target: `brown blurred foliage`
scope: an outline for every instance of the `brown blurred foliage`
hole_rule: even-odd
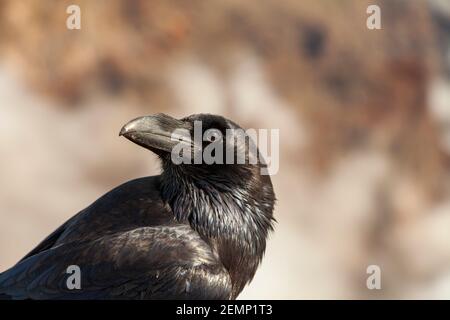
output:
[[[314,163],[322,167],[343,149],[357,147],[369,141],[385,148],[397,158],[403,170],[412,170],[433,187],[437,187],[442,159],[435,143],[435,135],[427,117],[425,100],[427,81],[438,64],[429,13],[423,1],[393,1],[376,1],[383,9],[383,30],[371,33],[365,26],[366,16],[361,14],[372,1],[278,1],[264,0],[259,3],[236,1],[181,1],[177,0],[156,2],[143,0],[121,1],[77,1],[82,8],[83,32],[71,32],[62,27],[67,17],[65,9],[72,1],[3,1],[1,9],[1,45],[3,57],[19,61],[27,80],[38,90],[76,106],[95,89],[156,105],[168,110],[172,102],[162,75],[169,63],[186,52],[195,54],[226,76],[233,50],[249,50],[261,58],[274,86],[308,120],[317,140],[311,153]]]

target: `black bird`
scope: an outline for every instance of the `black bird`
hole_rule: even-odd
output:
[[[214,128],[225,137],[227,129],[241,129],[238,125],[220,116],[205,114],[194,115],[178,120],[163,114],[134,119],[123,127],[120,134],[135,143],[154,152],[162,160],[162,175],[132,180],[117,187],[71,218],[51,234],[14,266],[0,275],[0,298],[7,299],[234,299],[252,279],[265,251],[267,237],[273,226],[273,210],[275,198],[271,181],[268,175],[261,175],[261,168],[265,166],[262,160],[255,164],[205,164],[174,164],[170,153],[177,143],[186,143],[194,154],[211,143],[213,139],[198,142],[193,139],[194,121],[201,121],[203,131]],[[78,266],[80,271],[80,288],[69,289],[67,268],[72,265]],[[178,128],[190,133],[190,137],[182,137],[179,142],[171,136]],[[230,148],[249,150],[249,144],[238,139]],[[223,152],[230,149],[229,139],[224,139]]]

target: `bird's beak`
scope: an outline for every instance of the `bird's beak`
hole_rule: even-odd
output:
[[[192,144],[189,132],[191,125],[185,122],[171,117],[161,113],[151,116],[140,117],[132,120],[123,126],[118,136],[123,136],[137,144],[152,151],[160,151],[171,152],[174,146],[180,143]]]

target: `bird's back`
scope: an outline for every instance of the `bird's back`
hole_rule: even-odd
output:
[[[159,176],[134,179],[115,188],[70,219],[50,235],[13,267],[0,275],[0,297],[55,299],[77,299],[96,298],[100,299],[121,298],[228,298],[232,289],[227,271],[215,257],[207,243],[189,225],[176,221],[169,206],[162,201],[159,190]],[[78,291],[72,291],[67,288],[67,267],[71,265],[78,265],[81,270],[82,288]]]

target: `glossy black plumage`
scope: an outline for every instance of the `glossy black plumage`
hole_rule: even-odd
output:
[[[260,164],[254,165],[192,165],[188,164],[174,165],[171,161],[168,151],[173,144],[167,138],[167,134],[180,127],[191,130],[193,120],[202,120],[208,128],[224,129],[238,126],[222,117],[210,115],[195,115],[179,120],[163,115],[136,119],[125,126],[120,133],[130,140],[158,154],[162,162],[163,172],[160,176],[149,177],[133,180],[117,187],[103,196],[62,225],[12,268],[0,274],[0,298],[21,299],[234,299],[252,278],[264,253],[267,235],[272,228],[274,195],[269,177],[260,175]],[[69,265],[78,265],[81,270],[81,289],[69,290],[66,284],[67,275],[66,270]]]

